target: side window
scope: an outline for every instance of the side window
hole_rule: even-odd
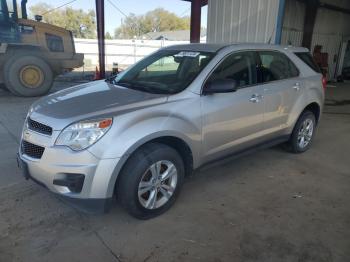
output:
[[[242,52],[236,53],[230,55],[224,59],[221,63],[215,70],[210,77],[208,81],[212,81],[218,79],[231,79],[237,82],[238,87],[242,87],[252,85],[257,83],[256,74],[256,66],[255,57],[252,52]]]
[[[19,24],[19,29],[22,34],[30,34],[34,33],[35,30],[33,26],[23,25]]]
[[[64,50],[63,41],[62,37],[51,34],[46,33],[46,40],[48,49],[52,52],[63,52]]]
[[[164,75],[176,75],[178,69],[180,64],[179,62],[175,60],[174,56],[170,55],[171,56],[165,56],[151,64],[146,67],[140,72],[139,77],[146,78],[154,77]]]
[[[259,82],[264,82],[262,83],[273,81],[291,78],[295,77],[299,75],[299,71],[293,63],[287,56],[282,53],[275,51],[262,51],[258,52],[260,59],[261,63],[259,67]]]
[[[319,73],[321,73],[321,70],[309,52],[296,52],[295,55],[297,56],[305,63],[316,72]]]

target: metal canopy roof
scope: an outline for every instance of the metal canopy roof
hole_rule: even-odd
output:
[[[203,6],[208,5],[208,0],[199,0],[201,1],[201,5]],[[191,2],[194,0],[184,0],[183,1]]]

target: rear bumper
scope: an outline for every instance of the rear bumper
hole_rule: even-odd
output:
[[[66,59],[61,61],[61,64],[62,68],[66,69],[70,69],[77,68],[83,66],[84,62],[84,54],[78,53],[75,53],[71,59]]]

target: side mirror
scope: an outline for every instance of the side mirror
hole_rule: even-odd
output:
[[[206,94],[223,93],[233,92],[237,91],[237,89],[238,85],[236,81],[231,79],[215,79],[217,80],[209,81],[207,82],[204,87],[203,94],[208,95]]]

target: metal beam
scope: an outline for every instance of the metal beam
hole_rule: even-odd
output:
[[[319,4],[319,0],[310,0],[305,2],[306,7],[304,23],[302,46],[310,49],[312,40],[313,32],[316,19],[317,12]]]
[[[202,1],[200,0],[192,0],[191,3],[191,12],[190,31],[190,42],[193,43],[199,43],[200,41],[201,20],[201,13]]]
[[[350,14],[350,9],[343,8],[335,5],[324,3],[321,2],[319,6],[323,8],[335,11],[344,13],[349,14]]]
[[[281,44],[282,34],[283,23],[285,10],[285,0],[279,0],[279,6],[277,20],[276,28],[276,32],[275,43],[277,44]]]
[[[21,3],[21,11],[22,17],[23,19],[27,19],[27,10],[26,6],[27,4],[27,0],[22,0]]]
[[[105,78],[105,37],[104,16],[104,0],[95,0],[96,4],[96,10],[97,30],[98,47],[99,57],[99,68],[100,74],[99,78],[101,79]]]
[[[204,6],[208,5],[208,0],[201,0],[201,5]],[[191,2],[194,0],[184,0],[183,1]]]

